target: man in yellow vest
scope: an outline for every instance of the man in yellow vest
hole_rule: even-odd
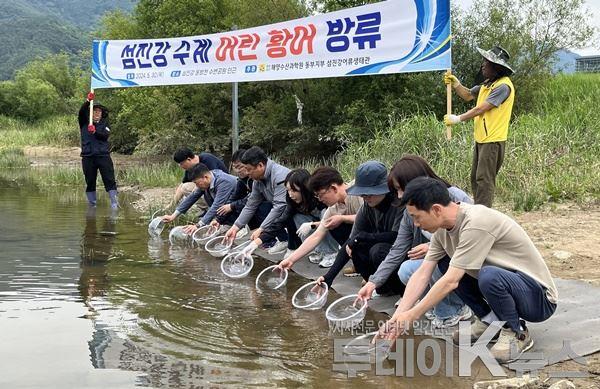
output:
[[[470,101],[477,97],[476,106],[468,111],[460,115],[444,115],[444,121],[446,125],[453,125],[474,118],[474,135],[475,143],[471,174],[471,182],[475,203],[491,207],[494,195],[496,176],[502,164],[504,156],[509,124],[511,116],[515,92],[514,87],[509,77],[514,72],[508,64],[509,55],[501,46],[496,46],[488,51],[476,48],[484,58],[481,69],[485,82],[470,89],[463,86],[455,76],[447,73],[444,77],[444,84],[451,84],[456,93],[465,101]]]

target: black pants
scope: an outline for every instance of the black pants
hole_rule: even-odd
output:
[[[364,280],[368,281],[370,276],[374,274],[389,252],[393,244],[385,243],[377,243],[373,244],[363,243],[353,245],[352,258],[356,271],[361,274]],[[400,280],[396,271],[394,271],[385,283],[376,290],[380,294],[403,294],[405,286]]]
[[[86,192],[92,192],[96,191],[96,185],[97,173],[99,169],[106,192],[117,189],[115,178],[113,163],[110,156],[84,156],[82,159],[82,166],[86,184]]]

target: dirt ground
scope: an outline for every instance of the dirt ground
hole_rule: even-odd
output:
[[[531,212],[517,213],[512,212],[506,206],[500,205],[499,209],[509,214],[522,225],[544,257],[553,276],[565,279],[581,280],[600,287],[600,219],[600,203],[583,206],[571,204],[547,204],[543,209]],[[24,152],[32,162],[32,166],[57,165],[80,165],[79,148],[25,147]],[[600,352],[586,357],[589,365],[583,367],[572,361],[563,362],[542,370],[542,377],[553,371],[582,371],[592,374],[590,378],[572,380],[578,388],[600,388]],[[120,188],[135,192],[141,197],[132,204],[139,211],[144,213],[166,207],[172,199],[174,188],[153,188],[149,189],[129,188]],[[116,166],[125,167],[143,160],[135,157],[112,154]]]

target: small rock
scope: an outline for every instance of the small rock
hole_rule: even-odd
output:
[[[522,377],[518,377],[507,379],[496,380],[490,381],[481,381],[474,384],[473,389],[535,389],[542,388],[543,384],[538,377],[530,377],[529,375],[525,375]]]
[[[577,387],[571,381],[564,379],[566,380],[561,380],[551,385],[548,389],[574,389]]]
[[[554,257],[561,260],[566,260],[572,257],[572,253],[571,253],[567,251],[563,251],[559,250],[560,251],[555,251],[553,254]]]

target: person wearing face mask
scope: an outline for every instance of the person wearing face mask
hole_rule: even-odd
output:
[[[330,287],[332,282],[348,261],[352,259],[356,270],[366,282],[374,274],[389,252],[397,236],[404,209],[392,205],[396,195],[389,188],[387,178],[387,169],[380,161],[367,161],[357,168],[355,178],[355,184],[347,189],[348,195],[361,196],[364,202],[356,215],[355,221],[349,238],[339,251],[334,263],[326,274],[318,279],[318,283],[326,282]],[[378,294],[402,294],[404,286],[396,274],[392,274],[377,289]]]
[[[109,195],[110,199],[111,208],[118,209],[117,188],[113,163],[110,154],[110,145],[108,140],[110,135],[110,130],[108,120],[108,109],[96,101],[93,105],[92,125],[89,121],[90,102],[95,98],[94,92],[89,92],[86,100],[81,107],[78,114],[78,119],[80,130],[82,167],[86,185],[86,198],[90,206],[96,206],[97,199],[96,190],[96,184],[97,174],[99,170],[106,191]]]
[[[508,64],[509,54],[501,46],[496,46],[487,51],[477,48],[483,59],[481,70],[484,82],[469,89],[461,84],[456,77],[448,73],[444,74],[444,84],[451,84],[456,93],[465,101],[476,99],[476,106],[468,111],[460,115],[445,115],[444,119],[445,125],[452,126],[471,119],[474,119],[474,136],[475,142],[471,173],[471,182],[475,203],[492,207],[495,188],[495,181],[504,159],[505,147],[515,94],[515,89],[509,77],[514,71]]]

